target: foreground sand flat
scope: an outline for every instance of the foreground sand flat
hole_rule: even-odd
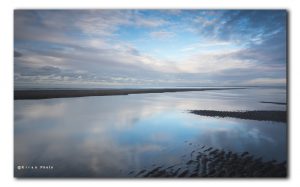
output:
[[[33,99],[41,99],[60,98],[75,97],[96,96],[104,96],[121,95],[136,94],[155,93],[176,92],[198,91],[217,90],[243,89],[246,89],[244,88],[159,88],[155,89],[114,89],[92,90],[15,90],[14,93],[14,99],[16,100]]]

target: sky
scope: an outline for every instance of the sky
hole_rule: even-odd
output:
[[[83,88],[132,87],[222,86],[286,86],[286,65],[287,61],[286,42],[287,12],[283,10],[129,10],[115,10],[15,10],[14,15],[14,80],[15,88]]]

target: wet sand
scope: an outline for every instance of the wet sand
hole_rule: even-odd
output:
[[[14,93],[14,98],[15,100],[36,99],[41,99],[62,98],[75,97],[96,96],[102,96],[123,95],[136,94],[155,93],[176,92],[198,91],[219,90],[243,89],[246,89],[244,88],[187,88],[162,88],[160,89],[113,89],[91,90],[15,90]]]
[[[163,178],[178,178],[185,177],[183,178],[200,177],[221,177],[226,178],[249,177],[287,177],[287,165],[286,161],[278,162],[275,160],[263,161],[262,157],[256,157],[248,152],[238,153],[217,149],[210,147],[202,146],[185,155],[181,156],[181,162],[170,166],[161,165],[153,165],[153,168],[147,169],[143,169],[139,171],[132,171],[128,173],[128,177],[140,177]]]
[[[285,122],[286,124],[287,120],[287,115],[286,111],[223,111],[205,110],[191,110],[190,112],[197,115],[213,117],[219,117],[223,118],[228,117],[235,118],[252,120],[265,121]]]

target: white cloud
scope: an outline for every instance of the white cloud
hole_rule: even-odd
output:
[[[229,50],[222,53],[217,53],[211,52],[196,54],[180,60],[172,61],[159,59],[149,55],[141,53],[134,47],[125,43],[121,43],[116,45],[111,45],[110,48],[105,49],[101,48],[84,49],[80,48],[75,48],[71,51],[61,53],[59,52],[52,54],[53,56],[34,55],[30,54],[28,57],[26,54],[18,58],[18,61],[23,61],[30,66],[33,66],[38,68],[43,67],[48,64],[54,64],[48,60],[57,59],[57,65],[65,70],[58,74],[50,76],[48,75],[39,75],[35,81],[49,82],[52,83],[58,80],[67,84],[83,84],[106,85],[121,85],[128,84],[135,85],[152,82],[145,77],[141,77],[143,74],[152,76],[153,72],[157,72],[156,77],[151,78],[157,81],[162,74],[192,73],[203,74],[209,73],[214,74],[233,69],[243,69],[256,68],[249,60],[244,61],[235,57],[234,55],[236,51],[231,51]],[[120,72],[122,76],[109,75],[107,78],[103,79],[103,73],[107,73],[109,72]],[[21,81],[33,81],[32,77],[16,77],[16,80]],[[68,68],[72,68],[72,71],[84,71],[86,74],[76,73],[65,73]],[[139,77],[136,77],[136,71],[143,72]],[[168,83],[169,79],[163,79],[163,83]],[[97,45],[98,41],[89,45]],[[98,46],[104,46],[101,41]],[[187,80],[182,80],[178,82],[184,82]],[[36,73],[40,71],[32,71]],[[81,75],[81,79],[77,78]]]
[[[195,18],[194,21],[194,22],[199,24],[204,27],[213,26],[219,21],[217,18],[211,19],[207,19],[207,17],[199,16]]]
[[[205,40],[203,41],[191,44],[180,49],[181,52],[185,52],[196,51],[200,52],[211,51],[221,51],[221,52],[234,45],[232,42],[227,41],[209,40]]]
[[[93,10],[55,11],[16,11],[15,12],[15,50],[21,53],[15,60],[15,78],[17,86],[20,81],[36,83],[55,83],[97,85],[124,85],[128,83],[135,85],[161,83],[180,83],[208,82],[201,77],[204,74],[211,74],[210,78],[230,72],[238,77],[242,76],[239,70],[253,75],[249,79],[267,71],[269,77],[277,77],[284,76],[285,68],[285,58],[282,54],[283,45],[273,49],[279,41],[264,44],[266,40],[259,40],[263,37],[258,34],[250,38],[255,46],[247,46],[225,37],[233,35],[227,30],[230,26],[237,27],[234,25],[227,24],[228,28],[220,28],[223,18],[208,19],[207,15],[214,16],[219,11],[200,11],[199,17],[194,17],[190,13],[187,17],[185,11],[176,10],[162,11],[157,14],[145,14],[141,11],[129,10]],[[157,47],[142,46],[140,41],[130,45],[131,41],[119,36],[118,31],[124,27],[129,28],[140,29],[144,34],[136,40],[153,38],[163,41],[157,41]],[[158,46],[168,38],[172,43],[174,35],[180,39],[183,32],[187,34],[193,34],[192,39],[197,34],[201,34],[198,40],[193,40],[194,43],[184,41],[185,45],[178,47],[178,43],[167,49],[166,45]],[[260,82],[268,82],[272,85],[275,80],[259,79],[252,79],[248,84],[256,84]],[[50,66],[62,70],[53,74],[45,72],[49,70],[44,66]],[[197,79],[188,76],[178,78],[179,74],[198,74]],[[244,34],[236,27],[234,35],[238,37]],[[173,13],[176,19],[166,19]],[[151,48],[161,52],[155,54]],[[205,33],[201,33],[203,28],[207,28]],[[177,19],[178,14],[183,14],[180,18]],[[247,27],[247,32],[253,31]],[[191,28],[193,33],[187,32]],[[216,30],[225,31],[215,33]],[[30,71],[26,75],[25,71]],[[149,38],[144,36],[148,34]],[[81,71],[86,73],[77,73]]]
[[[254,85],[286,85],[286,79],[284,78],[256,78],[258,79],[253,79],[245,82],[245,84]]]
[[[80,15],[74,24],[74,26],[78,28],[83,32],[88,35],[107,36],[109,36],[113,34],[118,28],[119,27],[117,26],[130,24],[130,14],[128,14],[128,11],[116,11],[103,10],[99,11],[93,11],[83,12],[85,13]]]
[[[162,19],[152,19],[146,18],[138,17],[131,23],[137,25],[137,26],[146,27],[158,27],[168,23],[168,22]]]
[[[15,39],[52,42],[50,43],[68,44],[75,45],[78,41],[78,37],[70,35],[69,32],[80,31],[85,35],[83,38],[96,36],[101,38],[103,40],[107,37],[114,36],[119,27],[124,25],[136,27],[158,27],[169,23],[165,20],[160,18],[148,18],[137,11],[125,10],[77,10],[66,13],[63,11],[48,12],[50,11],[34,11],[34,12],[18,10],[15,13],[14,25],[15,29]],[[41,19],[37,20],[36,13]],[[35,23],[39,21],[39,24]]]
[[[197,57],[193,57],[188,60],[183,62],[178,65],[177,66],[180,71],[187,73],[216,73],[231,69],[244,69],[253,67],[254,66],[250,63],[251,62],[234,59],[227,58],[221,59],[223,58],[222,56],[206,55],[201,55]]]
[[[153,31],[155,32],[151,32],[150,35],[152,38],[157,39],[167,39],[171,38],[175,36],[175,33],[166,31]]]

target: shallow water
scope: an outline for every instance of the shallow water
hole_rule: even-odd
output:
[[[70,98],[35,100],[20,100],[14,101],[15,109],[15,125],[14,132],[15,154],[15,176],[50,176],[73,177],[126,177],[131,170],[139,171],[160,165],[170,165],[178,163],[187,158],[192,150],[204,146],[239,152],[247,151],[256,156],[260,156],[265,160],[275,159],[279,161],[287,160],[286,133],[286,123],[228,118],[219,118],[200,116],[189,113],[188,110],[223,110],[227,111],[248,110],[286,110],[286,106],[269,103],[260,103],[261,101],[270,102],[286,102],[286,94],[285,89],[275,88],[250,88],[248,89],[187,92],[143,94],[120,96],[105,96]],[[53,166],[53,169],[44,170],[28,168],[19,170],[19,166]]]

